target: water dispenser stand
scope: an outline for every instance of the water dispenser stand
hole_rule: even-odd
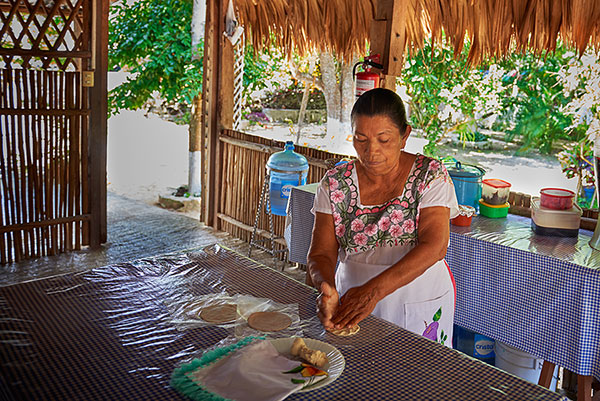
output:
[[[283,239],[283,236],[276,236],[274,232],[273,223],[273,216],[271,212],[270,193],[269,188],[270,176],[267,171],[264,181],[256,214],[248,253],[248,257],[251,257],[251,253],[254,248],[260,249],[273,256],[274,265],[275,264],[280,254],[287,254],[288,250],[287,245]],[[265,212],[268,216],[269,224],[269,231],[264,230],[259,228],[258,225],[260,217],[263,211],[263,204],[265,207]],[[282,261],[282,272],[286,262],[286,257],[284,257]],[[276,249],[276,243],[277,243],[285,247],[282,249]],[[257,236],[265,237],[258,240]]]

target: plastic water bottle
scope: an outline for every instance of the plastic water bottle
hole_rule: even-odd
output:
[[[474,332],[457,325],[454,325],[453,347],[459,351],[494,366],[495,364],[495,340],[491,338]]]
[[[288,201],[292,187],[306,184],[307,176],[309,167],[307,159],[294,151],[294,145],[292,141],[287,141],[285,145],[285,150],[271,155],[267,162],[267,170],[270,176],[269,187],[269,192],[271,209],[271,213],[275,215],[285,216]]]

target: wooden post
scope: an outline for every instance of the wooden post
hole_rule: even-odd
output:
[[[108,115],[107,92],[108,46],[108,22],[109,0],[93,0],[92,48],[93,54],[90,67],[94,72],[94,86],[88,91],[90,108],[89,129],[89,194],[91,216],[90,227],[90,247],[97,248],[107,240],[106,190],[107,184],[106,176],[107,154],[107,121]]]
[[[401,75],[404,63],[404,53],[406,46],[406,32],[405,11],[408,5],[408,0],[377,0],[375,16],[371,26],[370,38],[371,37],[371,52],[381,54],[381,61],[384,67],[382,71],[383,77],[381,86],[395,91],[396,77]]]
[[[550,388],[551,383],[556,364],[546,361],[544,361],[542,367],[542,368],[538,382],[539,385],[543,387]]]
[[[219,134],[223,129],[231,129],[233,125],[233,80],[233,47],[229,41],[223,34],[225,27],[225,16],[228,0],[219,0],[215,2],[208,2],[207,7],[204,60],[203,87],[203,108],[202,141],[203,161],[202,182],[201,219],[208,225],[217,228],[221,187],[220,183]]]

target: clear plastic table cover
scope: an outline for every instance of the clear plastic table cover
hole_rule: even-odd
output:
[[[11,399],[67,399],[71,400],[120,399],[184,399],[169,384],[171,375],[176,368],[209,350],[230,343],[251,333],[243,329],[236,337],[237,324],[227,327],[216,325],[191,325],[182,330],[181,324],[175,322],[173,304],[213,294],[241,295],[270,300],[269,306],[296,305],[299,320],[292,334],[327,342],[340,350],[346,361],[346,369],[336,381],[319,389],[290,396],[292,400],[354,399],[358,391],[363,399],[519,399],[558,400],[563,398],[557,394],[508,374],[372,316],[361,322],[361,331],[352,337],[337,337],[324,331],[315,315],[317,291],[276,271],[219,246],[214,246],[201,251],[159,256],[98,268],[83,273],[69,274],[0,288],[0,393]],[[255,333],[270,338],[277,333]]]

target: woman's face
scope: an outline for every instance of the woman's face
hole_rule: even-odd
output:
[[[372,174],[384,174],[389,172],[394,168],[398,166],[398,161],[407,139],[410,132],[410,126],[407,126],[406,132],[402,133],[389,117],[383,115],[369,116],[357,115],[354,120],[353,135],[353,145],[363,166]]]

